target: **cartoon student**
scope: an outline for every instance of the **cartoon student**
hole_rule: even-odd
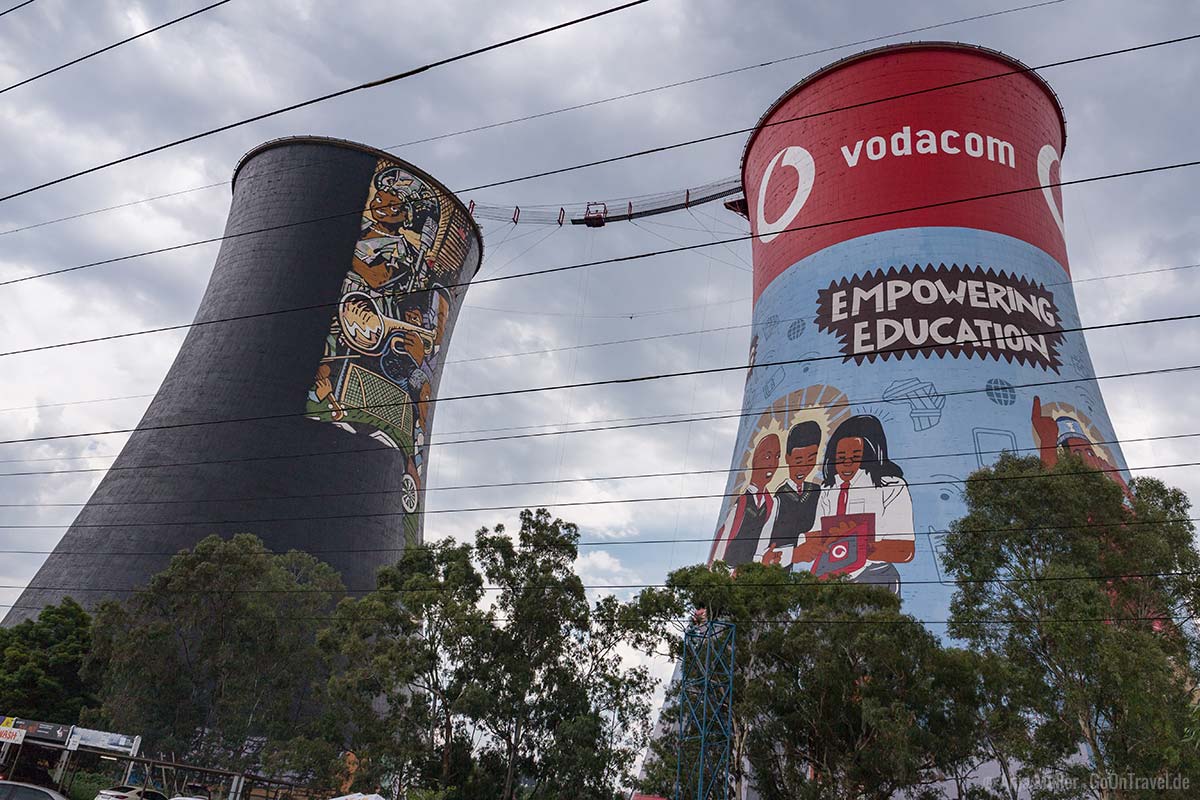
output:
[[[857,415],[847,419],[838,426],[827,445],[823,468],[823,487],[818,506],[818,522],[804,544],[796,548],[795,560],[812,558],[814,574],[843,574],[858,582],[881,584],[899,595],[900,575],[894,564],[912,561],[915,545],[912,502],[901,468],[888,459],[886,437],[880,421],[872,415]]]
[[[797,547],[806,543],[806,534],[814,528],[821,489],[819,483],[809,481],[809,477],[816,470],[822,434],[821,426],[816,421],[803,421],[792,427],[788,434],[784,458],[789,474],[788,479],[776,489],[774,496],[775,504],[774,512],[764,528],[754,560],[769,564],[778,563],[790,570]],[[809,554],[803,561],[813,560]]]
[[[719,530],[710,562],[720,560],[733,567],[754,560],[764,528],[774,509],[775,502],[766,487],[780,464],[780,444],[778,435],[770,434],[763,437],[755,447],[752,457],[749,483],[745,490],[737,499],[731,512],[731,520]]]

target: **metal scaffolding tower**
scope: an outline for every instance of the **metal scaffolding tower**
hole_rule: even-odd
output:
[[[701,617],[685,634],[681,666],[679,735],[675,800],[727,800],[729,793],[729,773],[731,756],[733,683],[735,659],[735,624],[718,620],[706,621]]]

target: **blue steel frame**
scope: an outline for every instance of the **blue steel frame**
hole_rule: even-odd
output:
[[[732,732],[732,713],[736,628],[733,623],[714,620],[693,625],[685,634],[680,687],[680,713],[675,800],[728,800]]]

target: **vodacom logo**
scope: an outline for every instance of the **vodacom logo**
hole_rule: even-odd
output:
[[[812,190],[815,177],[815,163],[813,157],[805,148],[798,146],[788,146],[775,155],[769,163],[761,179],[758,193],[756,209],[756,231],[761,243],[769,243],[790,226],[804,206]],[[795,170],[798,178],[798,184],[795,192],[785,211],[775,221],[767,221],[765,217],[765,205],[771,179],[776,168],[781,163]]]
[[[1054,168],[1060,165],[1060,158],[1056,149],[1050,144],[1045,144],[1038,153],[1037,164],[1038,179],[1045,200],[1056,225],[1065,239],[1065,227],[1063,213],[1054,189],[1059,188],[1058,194],[1061,198],[1061,171]]]

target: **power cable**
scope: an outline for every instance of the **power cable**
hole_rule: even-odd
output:
[[[65,175],[0,197],[1,202],[25,195],[155,153],[249,124],[350,94],[383,86],[447,65],[628,9],[648,2],[648,0],[629,0],[624,3],[596,12],[462,53],[435,61],[378,79],[336,91],[194,134]]]
[[[565,167],[469,187],[458,191],[462,193],[503,186],[664,152],[783,125],[877,104],[961,87],[999,78],[1035,73],[1039,70],[1079,63],[1087,61],[1200,39],[1200,33],[1187,36],[1054,62],[1031,67],[1024,66],[1020,68],[984,76],[878,98],[793,117],[759,123],[753,127],[740,129],[633,152]]]
[[[754,127],[736,130],[567,167],[520,176],[474,187],[456,190],[458,194],[506,185],[662,152],[763,129],[873,105],[1015,75],[1033,73],[1037,70],[1086,61],[1199,39],[1200,34],[1188,36],[1054,62],[1036,67],[1025,67],[984,76],[832,108],[795,117],[763,122]],[[199,240],[25,276],[0,282],[0,287],[30,280],[118,262],[222,241],[233,238],[331,220],[346,216],[363,214],[361,207],[316,218]],[[1183,163],[1071,181],[1064,181],[951,201],[922,205],[911,208],[867,215],[813,226],[868,219],[890,214],[942,207],[976,199],[986,199],[1113,178],[1191,166],[1199,162]],[[677,252],[756,238],[750,235],[665,251]],[[6,196],[0,196],[0,202],[87,173],[85,171]],[[523,273],[478,281],[478,283],[544,273]],[[806,229],[801,226],[778,231],[782,233]],[[91,169],[92,171],[120,162],[120,160]],[[127,160],[136,156],[126,156],[123,160]]]
[[[627,385],[697,375],[705,375],[744,370],[851,358],[840,354],[699,369],[535,387],[472,393],[439,398],[436,403],[530,394],[604,386]],[[307,412],[285,413],[139,426],[135,428],[108,429],[96,431],[46,435],[18,439],[0,440],[0,444],[18,444],[159,430],[169,430],[202,426],[311,417]],[[1013,388],[1033,388],[1043,386],[1182,372],[1200,369],[1200,364],[1093,376],[1016,384]],[[1191,320],[1200,317],[1198,313],[1131,321],[1029,332],[1028,335],[1062,334],[1094,330],[1122,329],[1139,325]],[[882,356],[897,355],[898,360],[905,353],[914,354],[943,346],[934,344],[880,349],[872,354]],[[396,403],[378,403],[344,410],[370,410],[406,405],[410,400]],[[987,392],[986,387],[941,392],[945,397]],[[487,439],[493,441],[563,434],[568,432],[549,432],[545,434],[525,434]],[[621,426],[633,428],[673,423],[668,422]],[[842,404],[832,404],[826,407],[848,407],[855,404],[848,401]],[[459,440],[439,444],[466,443],[473,440]],[[997,341],[990,336],[978,343]]]
[[[1200,165],[1200,161],[1190,161],[1031,186],[855,216],[783,229],[779,233],[802,231],[894,215],[1055,188],[1167,171]],[[198,327],[333,307],[339,304],[335,302],[257,312],[89,338],[0,352],[0,357],[11,356],[145,335],[191,329]],[[559,273],[595,266],[629,262],[757,238],[755,233],[731,238],[627,255],[474,280],[474,285]],[[0,282],[0,286],[134,257],[126,256],[36,275]],[[210,243],[269,230],[279,230],[320,220],[307,220],[213,238],[200,243]],[[463,288],[472,285],[472,280],[446,284],[445,289]],[[145,254],[164,252],[194,245],[194,242],[159,249]],[[427,289],[396,293],[397,297],[412,294],[421,294]]]
[[[303,516],[240,519],[103,523],[23,524],[0,524],[0,530],[27,532],[68,528],[84,528],[89,529],[154,527],[245,525],[269,523],[400,517],[521,510],[532,507],[587,507],[649,503],[725,499],[741,496],[741,492],[710,494],[677,495],[637,498],[614,498],[598,500],[564,501],[552,503],[530,503],[462,508],[428,509],[423,508],[410,512],[404,511],[366,512],[321,516]],[[1058,479],[1092,473],[1113,474],[1125,471],[1118,467],[1063,473],[1039,473],[1030,475],[977,477],[949,480],[920,481],[906,482],[905,487],[930,486],[942,486],[952,483]],[[1147,465],[1128,469],[1137,470],[1183,468],[1200,466],[1200,461],[1171,464]],[[875,486],[852,487],[848,490],[877,491]]]
[[[180,22],[199,15],[230,2],[230,0],[217,0],[217,1],[186,14],[91,52],[0,89],[0,95],[23,86],[104,53],[110,51],[135,40],[151,34]]]
[[[29,224],[18,227],[0,231],[0,236],[18,233],[42,227],[83,218],[98,214],[121,209],[204,190],[229,185],[230,181],[223,181],[171,192],[82,212],[66,216]]]
[[[0,584],[0,590],[25,589],[41,591],[134,594],[146,594],[158,592],[193,595],[216,594],[297,594],[332,593],[325,588],[303,587],[266,589],[215,588],[211,589],[183,588],[168,588],[153,590],[137,587],[97,587]],[[1200,576],[1200,570],[1098,575],[1038,576],[983,579],[954,579],[954,584],[977,585],[1003,584],[1010,585],[1087,581],[1104,582],[1155,578]],[[624,584],[582,584],[581,588],[587,591],[673,588],[668,583],[628,583]],[[812,589],[861,588],[865,583],[843,582],[801,583],[797,588]],[[449,587],[435,585],[421,588],[389,588],[381,591],[397,594],[428,593],[454,590]],[[766,587],[798,586],[793,581],[767,581],[746,585],[746,590],[753,591]],[[905,587],[920,585],[948,585],[940,580],[908,580],[903,582]],[[484,585],[476,588],[485,592],[512,590],[510,586]],[[375,591],[377,587],[343,589],[345,593],[358,594]],[[525,584],[522,588],[534,588],[534,584]],[[735,583],[733,589],[742,588]]]
[[[0,17],[4,16],[28,5],[34,2],[34,0],[25,0],[9,8],[0,11]]]
[[[710,74],[672,83],[544,112],[389,146],[384,150],[395,150],[421,143],[444,139],[487,129],[495,128],[599,105],[787,62],[816,55],[950,26],[1058,4],[1066,0],[1048,0],[1048,1],[990,12],[877,36],[869,38]],[[40,222],[0,232],[0,236],[80,218],[157,200],[228,185],[230,180],[176,191],[116,205],[82,212],[68,216]]]
[[[52,554],[65,555],[173,556],[179,554],[180,550],[114,550],[86,549],[74,550],[57,548],[50,550],[15,549],[0,549],[0,554],[44,555]],[[721,537],[715,536],[653,539],[609,539],[585,540],[574,543],[576,547],[634,546],[702,543],[710,544]],[[438,550],[436,545],[415,544],[401,547],[363,547],[307,549],[303,552],[312,555],[424,552]],[[971,534],[988,533],[1000,534],[1117,527],[1113,525],[1088,522],[1074,525],[1046,526],[1018,528],[1005,527],[964,529],[958,532]],[[1193,523],[1200,522],[1200,518],[1174,518],[1164,521],[1129,520],[1120,523],[1119,527],[1138,527],[1151,525]],[[926,537],[944,536],[953,532],[948,529],[913,532]]]
[[[77,468],[61,470],[34,470],[0,473],[0,478],[100,472],[115,472],[272,461],[360,454],[379,451],[378,446],[370,448],[352,448],[336,451],[320,451],[205,460],[119,466]],[[768,407],[702,416],[683,416],[641,424],[594,427],[571,430],[549,431],[523,435],[431,442],[430,446],[445,446],[553,436],[710,421],[720,421],[766,415],[775,409]],[[497,488],[570,483],[694,476],[738,472],[744,468],[736,468],[679,471],[542,480],[527,480],[506,482],[430,487],[426,491],[442,491]],[[1017,454],[1041,452],[1039,448],[1007,448],[1002,450],[927,454],[893,457],[892,461],[905,463],[933,459],[968,457],[976,455],[998,455],[1004,452]],[[1097,446],[1178,440],[1200,437],[1200,431],[1153,436],[1093,441]],[[203,502],[244,502],[256,500],[297,499],[311,497],[346,496],[345,491],[332,494],[272,496],[253,498],[228,498],[207,500]],[[3,463],[90,459],[102,456],[80,456],[61,458],[27,459],[11,459]],[[88,505],[84,503],[52,504],[20,504],[0,503],[0,507],[39,507]],[[849,407],[844,403],[811,407],[819,409]],[[861,404],[869,405],[887,402],[883,400],[870,400]],[[152,505],[175,501],[141,501]],[[116,505],[136,504],[134,501],[113,503]],[[621,418],[598,422],[620,422]],[[1068,382],[1091,379],[1072,379]],[[350,495],[362,494],[353,491]],[[365,492],[372,495],[380,492]],[[646,419],[634,417],[630,420]]]
[[[577,345],[448,359],[443,364],[475,363],[508,358],[515,358],[668,339],[754,328],[755,322],[619,339],[604,340]],[[1134,277],[1200,268],[1200,264],[1187,264],[1079,278],[1044,284],[1047,288],[1114,279]],[[150,398],[155,397],[154,393],[141,394],[35,404],[26,406],[0,408],[0,413]],[[475,309],[508,313],[526,313],[508,309],[501,309],[464,303],[463,309]],[[702,304],[694,306],[678,307],[670,310],[679,311],[708,307],[713,304]],[[809,317],[780,318],[780,323],[788,323],[801,320],[807,321]],[[634,318],[640,314],[620,314],[610,318]],[[117,457],[113,454],[108,456],[102,455],[71,457],[76,458]],[[71,460],[66,457],[40,460]],[[0,463],[11,462],[0,459]],[[20,461],[31,459],[14,459]]]
[[[1043,2],[976,15],[858,40],[843,44],[800,53],[755,64],[738,67],[589,102],[507,120],[413,140],[384,148],[392,150],[537,119],[684,86],[827,53],[936,29],[1057,4],[1064,0],[1051,0]]]
[[[1117,616],[1066,618],[1012,618],[940,620],[913,618],[891,619],[849,619],[841,617],[836,618],[814,619],[810,617],[738,620],[742,623],[755,623],[777,625],[838,625],[842,624],[859,625],[984,625],[1019,624],[1060,625],[1067,624],[1078,625],[1096,623],[1111,624],[1115,622],[1145,622],[1158,623],[1169,622],[1177,626],[1183,624],[1168,614],[1140,616]],[[274,620],[305,621],[337,621],[342,618],[329,615],[271,615]],[[642,618],[685,626],[690,624],[691,617],[648,615]],[[46,606],[23,605],[8,603],[0,603],[0,607],[7,607],[11,609],[41,611]],[[393,622],[389,618],[353,616],[346,622],[362,622],[366,621]],[[497,621],[505,621],[513,619],[506,615],[498,615],[483,611],[488,618]],[[613,623],[615,619],[597,615],[593,621]]]

